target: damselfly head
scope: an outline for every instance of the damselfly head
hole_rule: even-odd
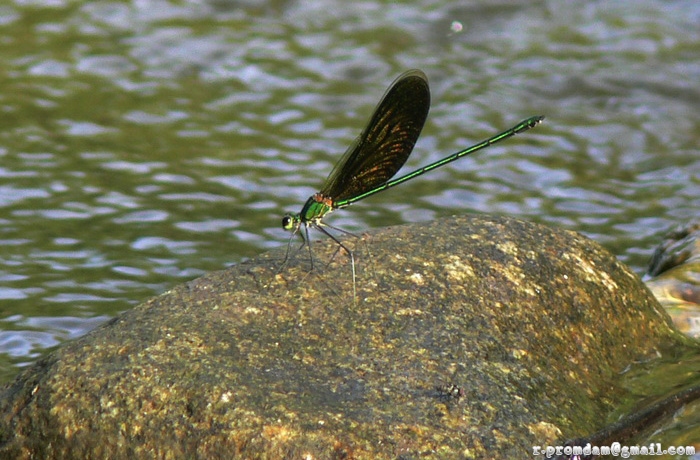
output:
[[[297,232],[301,222],[300,215],[298,214],[287,213],[282,220],[282,227],[284,230]]]

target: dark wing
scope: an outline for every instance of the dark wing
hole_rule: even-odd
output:
[[[404,73],[393,82],[376,108],[368,124],[360,135],[348,149],[329,175],[321,191],[324,196],[341,206],[343,201],[362,194],[383,184],[393,177],[408,159],[424,125],[430,107],[430,94],[426,75],[421,70],[411,70]]]

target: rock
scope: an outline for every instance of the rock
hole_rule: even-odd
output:
[[[662,242],[655,250],[647,270],[647,275],[653,277],[657,276],[665,272],[687,263],[700,263],[700,221],[692,221],[668,233]]]
[[[343,458],[531,458],[532,446],[595,431],[627,393],[616,385],[616,374],[632,361],[684,343],[683,337],[673,329],[666,314],[638,277],[597,244],[577,234],[508,218],[477,216],[385,229],[347,244],[356,244],[357,298],[353,299],[349,257],[340,252],[328,263],[338,246],[328,239],[313,244],[317,270],[308,273],[308,252],[300,251],[279,271],[285,248],[184,284],[135,308],[42,359],[0,392],[0,458],[30,459],[107,458],[113,459],[192,458]]]
[[[647,272],[647,285],[670,315],[676,327],[690,337],[700,338],[700,221],[694,221],[668,233],[661,244],[655,250]]]

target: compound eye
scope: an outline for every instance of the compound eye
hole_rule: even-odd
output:
[[[291,217],[289,216],[284,216],[282,220],[282,227],[283,229],[287,229],[290,228],[291,224]]]

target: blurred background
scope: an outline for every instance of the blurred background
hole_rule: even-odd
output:
[[[544,125],[329,216],[328,223],[356,232],[385,226],[442,219],[453,214],[480,213],[508,215],[580,232],[596,240],[641,274],[664,233],[699,216],[700,198],[700,2],[648,0],[592,1],[463,1],[427,0],[409,3],[308,1],[143,0],[133,1],[10,0],[0,4],[0,382],[9,381],[21,369],[61,343],[81,335],[115,315],[178,284],[286,244],[288,236],[279,226],[284,212],[299,211],[306,199],[321,187],[330,170],[362,128],[387,87],[402,71],[419,67],[429,76],[433,108],[405,172],[436,160],[509,127],[530,115],[545,114]]]

